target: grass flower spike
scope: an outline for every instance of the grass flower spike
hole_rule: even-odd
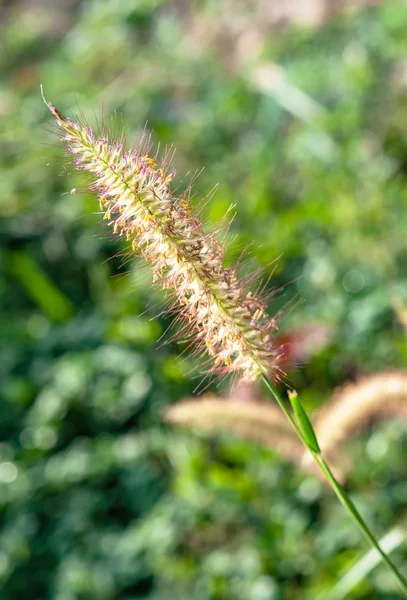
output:
[[[63,134],[62,138],[74,158],[77,169],[89,171],[94,177],[91,188],[99,197],[101,211],[114,233],[127,238],[135,251],[139,251],[153,267],[154,278],[164,289],[172,290],[187,334],[214,358],[213,371],[221,374],[231,372],[243,380],[252,381],[263,375],[274,376],[278,373],[278,354],[274,345],[275,319],[266,315],[264,299],[252,295],[247,281],[238,278],[236,269],[223,267],[224,251],[215,234],[204,232],[201,222],[193,213],[187,197],[176,198],[171,192],[170,184],[175,172],[166,173],[147,153],[146,143],[136,148],[127,148],[124,140],[110,141],[107,135],[98,138],[89,127],[75,122],[61,114],[52,104],[46,102]]]

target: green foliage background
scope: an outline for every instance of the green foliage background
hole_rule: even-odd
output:
[[[161,314],[160,294],[152,303],[149,277],[140,277],[138,260],[122,266],[120,243],[102,229],[93,197],[83,192],[83,179],[68,166],[39,93],[40,82],[48,99],[63,111],[81,112],[94,124],[115,111],[130,137],[147,122],[156,143],[178,146],[175,161],[181,187],[184,174],[204,169],[194,187],[198,205],[217,183],[219,188],[205,210],[209,223],[219,220],[232,202],[236,207],[231,253],[251,243],[252,262],[270,272],[279,256],[272,286],[288,285],[275,304],[278,308],[297,296],[303,300],[283,322],[288,333],[315,321],[333,330],[330,345],[288,376],[310,410],[326,402],[335,386],[357,375],[406,365],[407,339],[394,311],[394,302],[407,302],[406,244],[407,210],[407,3],[400,0],[337,16],[318,30],[291,25],[279,32],[261,22],[255,3],[85,0],[81,2],[16,2],[2,6],[0,108],[1,121],[0,372],[0,586],[2,599],[280,600],[322,598],[367,549],[332,494],[269,451],[227,435],[212,441],[163,425],[162,408],[192,393],[198,381],[189,374],[196,359],[179,357],[182,345],[175,343],[157,348],[157,341],[169,323]],[[348,489],[379,536],[407,519],[406,437],[402,423],[379,425],[349,444],[354,466]],[[352,592],[351,598],[400,598],[392,578],[381,566]],[[406,565],[407,549],[395,552],[396,562]]]

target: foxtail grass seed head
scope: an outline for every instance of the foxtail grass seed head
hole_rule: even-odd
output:
[[[315,427],[320,444],[325,456],[332,460],[346,441],[375,421],[397,417],[403,420],[407,420],[407,370],[394,370],[375,373],[365,377],[354,383],[349,383],[338,389],[328,403],[318,411]]]
[[[200,221],[193,212],[188,197],[175,197],[169,188],[175,172],[167,172],[157,164],[156,160],[148,156],[145,142],[135,148],[126,146],[124,140],[110,140],[106,133],[98,136],[87,126],[67,118],[51,104],[45,101],[55,118],[68,152],[72,156],[77,169],[87,171],[94,177],[90,189],[97,194],[103,218],[117,235],[127,239],[135,252],[139,252],[152,265],[154,280],[164,289],[172,291],[184,332],[194,343],[197,349],[205,349],[212,358],[212,372],[219,374],[231,373],[243,380],[252,381],[263,375],[277,377],[279,353],[274,344],[275,319],[267,315],[265,301],[251,292],[247,281],[238,278],[236,269],[223,266],[224,250],[214,233],[205,232]]]
[[[221,432],[228,432],[235,436],[252,441],[261,446],[277,452],[284,459],[294,464],[301,470],[307,473],[311,473],[319,478],[323,484],[327,482],[320,470],[315,468],[315,464],[304,460],[304,448],[282,411],[278,407],[267,402],[243,402],[237,398],[222,397],[218,398],[211,395],[205,395],[202,399],[188,398],[167,408],[164,415],[167,422],[171,424],[201,431],[210,435],[216,435]],[[344,481],[344,473],[335,462],[334,467],[335,475],[339,475],[340,479]]]

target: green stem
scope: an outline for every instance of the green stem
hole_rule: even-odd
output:
[[[263,376],[263,380],[265,384],[275,399],[285,415],[288,419],[296,432],[298,436],[306,447],[307,443],[301,431],[291,413],[287,408],[284,402],[280,396],[275,388],[273,387],[265,376]]]
[[[407,581],[381,547],[377,540],[342,486],[336,479],[329,467],[321,455],[310,448],[301,430],[276,389],[270,383],[264,375],[263,380],[267,387],[290,422],[298,436],[310,452],[328,482],[342,504],[374,549],[376,549],[380,555],[382,560],[395,576],[401,588],[407,597]]]

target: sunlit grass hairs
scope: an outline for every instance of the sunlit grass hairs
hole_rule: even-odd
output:
[[[124,137],[112,140],[104,129],[99,136],[87,125],[67,118],[51,104],[44,100],[55,118],[64,143],[77,169],[89,172],[93,176],[89,187],[98,197],[103,218],[116,235],[126,237],[135,253],[139,252],[152,266],[154,281],[164,289],[172,292],[174,303],[170,310],[176,308],[181,328],[179,334],[190,341],[195,349],[207,351],[210,356],[211,372],[222,375],[231,374],[242,380],[253,381],[263,375],[277,379],[279,372],[279,350],[275,347],[274,332],[277,327],[276,318],[267,315],[265,294],[259,289],[253,292],[253,279],[238,277],[237,268],[224,266],[224,246],[218,241],[217,232],[207,232],[192,208],[188,196],[175,196],[170,186],[175,173],[168,166],[159,166],[154,158],[149,156],[149,141],[145,139],[136,147],[129,147]]]

